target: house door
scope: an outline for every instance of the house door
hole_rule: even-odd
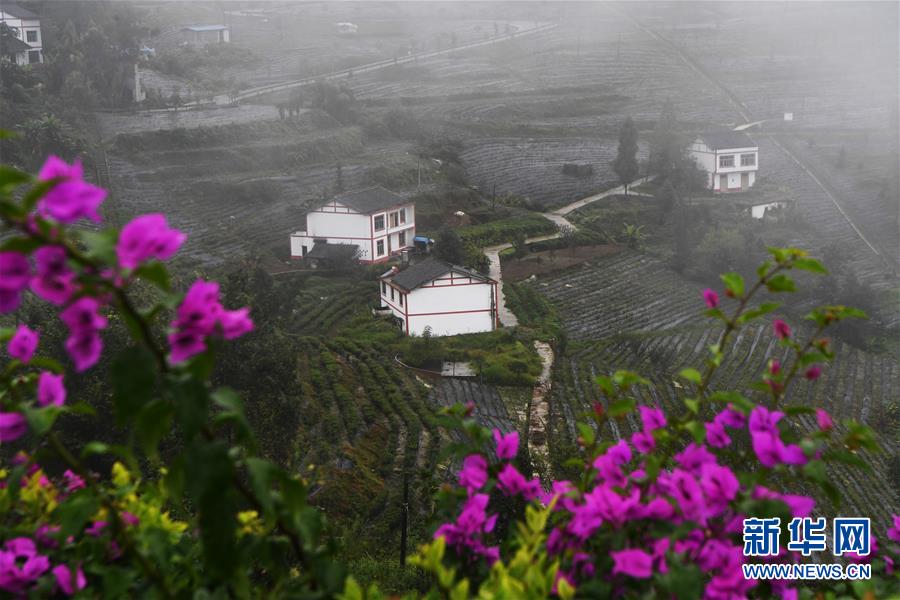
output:
[[[742,173],[741,176],[741,190],[745,190],[749,188],[749,173]]]
[[[720,175],[720,191],[726,191],[728,187],[728,176],[726,175]]]

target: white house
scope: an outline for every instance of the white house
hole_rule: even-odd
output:
[[[415,208],[413,203],[382,187],[374,187],[337,195],[306,214],[306,230],[291,234],[291,259],[302,259],[308,255],[316,244],[352,244],[358,246],[359,262],[372,264],[385,261],[404,250],[413,247],[415,234]]]
[[[758,167],[758,145],[745,133],[732,131],[702,134],[691,144],[689,152],[698,165],[707,175],[707,188],[719,192],[733,192],[746,191],[755,184]]]
[[[215,24],[213,25],[192,25],[184,27],[181,31],[182,42],[186,44],[197,45],[224,43],[230,43],[230,27],[226,25]]]
[[[0,21],[12,30],[18,38],[4,39],[4,54],[18,65],[34,64],[43,62],[42,36],[39,16],[17,4],[2,2],[0,6]]]
[[[433,258],[429,258],[402,270],[392,269],[380,277],[380,296],[381,306],[390,309],[407,335],[422,335],[428,326],[433,336],[442,336],[491,331],[498,327],[498,285],[495,280],[468,269]]]

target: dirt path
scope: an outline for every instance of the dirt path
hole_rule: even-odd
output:
[[[498,282],[498,313],[501,324],[510,327],[518,325],[517,317],[507,308],[503,288],[502,272],[499,254],[504,250],[512,247],[511,243],[505,243],[486,247],[483,250],[490,262],[489,276]],[[542,216],[553,222],[559,227],[568,227],[576,230],[576,226],[567,219],[566,215],[589,204],[607,197],[624,193],[624,186],[618,186],[603,192],[586,197],[554,210],[542,213]],[[529,244],[559,237],[561,233],[557,233],[538,236],[527,239],[525,243]],[[636,186],[647,182],[650,178],[646,177],[633,182],[630,186]],[[649,194],[630,192],[629,194],[644,196]]]
[[[551,375],[555,356],[552,348],[549,343],[542,341],[535,341],[534,346],[541,360],[542,370],[534,389],[530,406],[528,428],[528,452],[537,475],[546,474],[547,467],[549,467],[549,458],[546,429],[549,411],[549,396],[551,389],[552,379]]]

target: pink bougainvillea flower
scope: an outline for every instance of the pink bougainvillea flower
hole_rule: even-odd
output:
[[[77,159],[71,166],[57,156],[50,156],[39,172],[38,179],[42,181],[59,180],[38,202],[37,211],[42,217],[50,217],[62,223],[72,223],[84,217],[100,223],[101,218],[97,211],[108,193],[105,190],[84,181],[81,162]]]
[[[74,281],[75,277],[74,273],[63,274],[65,275],[43,277],[39,276],[33,277],[30,283],[30,288],[33,293],[42,299],[55,305],[60,306],[64,305],[72,296],[78,288]]]
[[[9,289],[0,287],[0,313],[8,313],[17,309],[21,303],[22,295],[21,290],[15,289]]]
[[[887,535],[889,539],[896,542],[900,542],[900,515],[894,514],[892,517],[892,527],[887,530]]]
[[[458,474],[458,478],[459,484],[470,492],[481,489],[487,481],[488,476],[487,471],[487,462],[485,458],[477,454],[473,454],[468,456],[464,459],[462,468]]]
[[[126,269],[134,269],[147,260],[154,259],[162,261],[171,258],[178,250],[187,238],[186,234],[169,227],[164,215],[157,213],[138,216],[124,226],[120,234],[116,249],[120,266]]]
[[[704,301],[709,309],[716,308],[719,304],[719,295],[713,289],[707,288],[702,293]]]
[[[9,355],[27,364],[33,356],[37,348],[39,340],[39,334],[24,324],[20,324],[8,344],[7,348]]]
[[[645,431],[640,431],[633,434],[630,440],[637,451],[643,454],[647,454],[655,448],[655,440],[652,434]]]
[[[173,363],[179,363],[205,351],[207,347],[203,336],[191,331],[177,331],[172,333],[167,337],[171,348],[170,356]]]
[[[781,459],[785,464],[802,466],[806,464],[809,460],[802,448],[798,445],[794,444],[783,445],[781,456]]]
[[[820,430],[824,431],[828,431],[834,428],[834,424],[832,418],[828,412],[820,408],[816,408],[816,416],[817,424]]]
[[[631,577],[644,579],[652,577],[653,571],[652,569],[653,559],[651,555],[644,551],[639,549],[627,549],[629,550],[614,551],[610,553],[614,561],[613,574],[623,574]]]
[[[518,432],[513,431],[505,435],[498,429],[493,429],[493,436],[496,446],[496,455],[501,460],[512,460],[517,455],[519,442],[519,437]]]
[[[98,312],[102,306],[97,299],[90,297],[84,297],[75,301],[60,313],[60,318],[68,327],[71,331],[96,330],[106,328],[108,320]]]
[[[813,498],[805,496],[792,494],[779,495],[778,499],[782,500],[789,508],[793,517],[802,518],[810,516],[815,507],[816,502]]]
[[[49,569],[50,564],[48,558],[39,554],[33,541],[29,538],[19,537],[7,541],[0,553],[0,588],[17,596],[21,595],[28,587]]]
[[[73,361],[77,372],[82,372],[94,366],[99,360],[103,346],[101,337],[95,331],[87,330],[83,332],[75,332],[66,339],[65,347]]]
[[[773,327],[774,333],[778,338],[782,340],[787,339],[791,337],[791,329],[789,325],[784,321],[780,319],[775,319],[773,322]]]
[[[777,359],[772,359],[769,363],[768,370],[771,375],[778,375],[781,370],[781,362]]]
[[[71,470],[67,469],[63,474],[63,479],[65,483],[67,492],[71,493],[77,490],[85,487],[85,483],[82,478]]]
[[[751,433],[761,432],[778,433],[777,424],[784,415],[784,413],[779,411],[770,411],[766,408],[762,406],[757,406],[751,412],[748,425]]]
[[[513,465],[508,463],[504,467],[497,476],[499,489],[508,495],[513,495],[522,494],[526,500],[530,500],[539,496],[541,492],[540,481],[537,479],[527,480]]]
[[[24,434],[27,430],[27,423],[25,417],[19,413],[11,412],[0,412],[0,442],[8,442],[16,440]]]
[[[733,408],[733,406],[729,404],[726,408],[715,417],[714,420],[725,426],[732,428],[742,428],[746,422],[746,418],[743,413]]]
[[[628,444],[625,440],[620,440],[619,442],[609,447],[606,451],[605,455],[609,457],[615,465],[620,466],[626,464],[631,460],[632,456],[631,450]]]
[[[66,398],[66,391],[63,380],[64,376],[61,374],[57,375],[47,371],[43,371],[40,375],[38,381],[37,395],[38,403],[41,407],[52,405],[59,406],[63,406]]]
[[[811,381],[813,381],[819,378],[822,372],[822,368],[818,365],[813,365],[806,370],[804,374],[805,378]]]
[[[752,447],[762,465],[771,468],[782,462],[783,450],[784,446],[777,433],[773,433],[770,431],[758,431],[751,434],[752,440]]]
[[[2,251],[0,254],[0,288],[19,290],[23,289],[27,284],[31,274],[31,270],[27,258],[23,254],[13,251]]]
[[[728,467],[708,463],[703,465],[701,473],[701,486],[708,502],[723,508],[729,502],[735,498],[740,486],[738,479]]]
[[[33,254],[33,258],[35,259],[37,275],[41,277],[54,277],[64,275],[70,272],[67,263],[66,251],[62,246],[52,245],[48,245],[37,249]]]
[[[716,457],[703,446],[691,442],[679,453],[674,456],[675,460],[686,470],[697,475],[701,474],[701,469],[704,464],[711,463],[716,464]]]
[[[222,335],[224,339],[229,340],[235,339],[253,330],[255,325],[249,316],[249,308],[236,309],[238,310],[226,310],[221,313],[220,318],[220,322],[222,329]]]
[[[667,423],[664,412],[660,409],[642,405],[638,407],[641,417],[644,431],[649,432],[665,427]]]
[[[719,421],[714,419],[713,421],[705,424],[707,439],[707,443],[714,448],[722,448],[726,447],[731,443],[731,439],[727,433],[724,425]]]
[[[80,566],[75,570],[74,577],[72,572],[68,566],[62,564],[53,568],[52,572],[56,579],[56,583],[63,593],[70,596],[85,588],[87,584],[86,578]]]

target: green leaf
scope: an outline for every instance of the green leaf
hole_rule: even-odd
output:
[[[81,531],[84,525],[96,514],[100,507],[100,503],[91,490],[86,487],[71,494],[54,510],[55,520],[60,526],[60,537],[64,539]]]
[[[616,393],[615,387],[612,381],[608,376],[600,375],[596,377],[596,381],[601,390],[609,397],[614,397]]]
[[[608,413],[613,417],[621,417],[635,410],[636,402],[633,398],[620,398],[610,403]]]
[[[274,475],[278,473],[278,468],[275,464],[268,460],[260,458],[251,457],[245,461],[250,481],[254,494],[260,502],[265,515],[270,515],[273,510],[273,504],[271,487]]]
[[[772,302],[761,303],[758,307],[754,307],[747,310],[740,315],[737,320],[737,324],[741,325],[772,312],[780,307],[782,303]]]
[[[783,273],[779,273],[767,281],[766,285],[768,290],[773,293],[788,292],[796,292],[796,285],[792,278]]]
[[[696,369],[692,368],[686,368],[679,372],[679,376],[699,386],[702,382],[702,376],[700,372]]]
[[[171,430],[171,424],[175,409],[172,403],[161,399],[155,399],[143,405],[135,420],[135,432],[144,452],[153,459],[157,456],[159,442]]]
[[[33,433],[38,436],[42,436],[50,430],[57,418],[63,411],[62,407],[50,405],[42,408],[34,407],[29,407],[25,408],[24,412],[30,428]]]
[[[620,389],[625,390],[634,385],[649,385],[649,381],[633,372],[624,370],[620,370],[615,372],[612,378],[613,383],[617,385]]]
[[[23,197],[21,205],[26,213],[31,211],[36,205],[39,199],[43,197],[57,182],[56,180],[51,180],[49,181],[39,181],[35,183],[27,193]]]
[[[31,181],[31,176],[24,172],[16,169],[7,165],[0,165],[0,188],[7,193],[13,189],[13,188]]]
[[[135,270],[135,274],[142,279],[154,285],[158,288],[166,292],[171,292],[171,287],[170,276],[168,271],[162,263],[153,261],[142,265]]]
[[[151,352],[143,346],[134,346],[121,353],[112,364],[113,399],[119,424],[123,424],[128,420],[136,415],[141,408],[153,397],[156,384],[155,360]]]
[[[805,258],[796,258],[793,263],[793,267],[798,269],[820,274],[825,274],[829,273],[819,260],[812,258],[803,257]]]
[[[738,392],[728,391],[716,391],[711,394],[709,398],[710,402],[719,402],[733,405],[734,408],[745,414],[749,414],[756,405],[750,400]]]
[[[730,272],[721,275],[720,277],[724,284],[733,297],[738,298],[743,298],[745,290],[745,285],[744,278],[738,273],[734,272]]]
[[[174,401],[175,413],[179,426],[182,430],[186,439],[191,439],[199,433],[208,420],[208,395],[205,386],[198,380],[191,378],[186,380],[170,383],[168,387]]]
[[[3,241],[0,245],[0,251],[14,251],[29,255],[31,253],[42,245],[41,241],[35,238],[13,237]]]
[[[694,439],[697,444],[702,444],[706,438],[706,430],[703,423],[696,421],[689,421],[683,426],[687,431],[691,433]]]
[[[216,422],[233,422],[237,427],[237,432],[240,439],[252,447],[253,447],[253,437],[251,429],[245,415],[242,401],[236,392],[230,388],[222,387],[214,391],[211,396],[215,404],[224,410],[216,418]]]
[[[697,399],[689,398],[685,398],[684,401],[685,406],[689,409],[691,413],[697,414],[699,410],[699,402]]]
[[[114,229],[105,229],[100,231],[91,231],[83,230],[78,232],[78,237],[85,247],[87,256],[91,258],[100,260],[105,263],[110,264],[115,264],[117,260],[115,249],[118,238],[118,231]]]
[[[588,425],[577,421],[576,426],[580,436],[584,442],[586,446],[590,446],[594,443],[595,439],[595,433],[593,429]]]

